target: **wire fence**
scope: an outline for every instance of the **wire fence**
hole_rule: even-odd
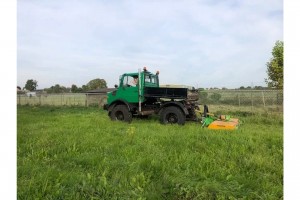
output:
[[[205,90],[199,92],[200,98],[200,104],[214,105],[233,106],[241,109],[241,108],[249,110],[262,109],[266,110],[273,111],[283,112],[283,90]]]
[[[211,106],[218,106],[230,108],[234,108],[237,110],[248,110],[252,111],[256,109],[260,109],[279,112],[283,112],[283,90],[205,90],[199,92],[199,100],[200,104],[205,104]],[[42,105],[65,106],[97,106],[102,107],[107,101],[106,94],[95,94],[73,93],[62,93],[58,94],[38,94],[34,96],[23,94],[17,94],[17,105]]]
[[[106,93],[100,93],[102,94],[96,93],[66,93],[50,94],[42,93],[40,94],[33,95],[19,94],[17,96],[17,104],[20,105],[41,105],[62,106],[87,106],[85,107],[92,106],[97,106],[101,107],[107,102],[107,98]]]

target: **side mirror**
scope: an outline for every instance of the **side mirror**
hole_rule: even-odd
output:
[[[118,88],[118,85],[116,84],[113,86],[116,88]]]

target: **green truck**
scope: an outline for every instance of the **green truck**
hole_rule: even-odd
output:
[[[159,115],[160,122],[163,124],[177,124],[184,125],[187,120],[197,120],[196,111],[199,107],[198,100],[198,91],[194,89],[190,90],[187,88],[179,88],[159,87],[159,72],[155,73],[156,74],[150,72],[145,68],[134,73],[126,73],[120,76],[119,85],[115,85],[115,90],[107,93],[107,104],[105,104],[103,108],[108,111],[108,114],[111,120],[116,120],[128,122],[131,122],[134,116],[147,117],[153,114]]]

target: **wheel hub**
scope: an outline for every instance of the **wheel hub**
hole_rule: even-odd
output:
[[[174,113],[170,113],[169,115],[168,113],[167,120],[168,122],[174,124],[172,123],[177,123],[178,122],[178,118],[177,117]]]
[[[115,115],[117,120],[123,121],[124,119],[124,114],[120,111],[118,111],[118,113],[117,111]]]

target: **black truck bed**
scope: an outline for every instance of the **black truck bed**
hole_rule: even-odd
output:
[[[186,88],[163,88],[149,87],[145,87],[144,90],[144,96],[147,97],[163,98],[180,99],[186,99],[187,97],[187,93],[188,89]]]

